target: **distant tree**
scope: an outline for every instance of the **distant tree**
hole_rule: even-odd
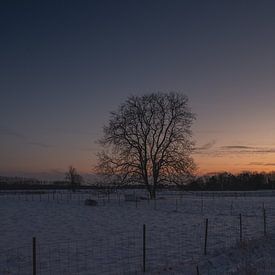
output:
[[[272,171],[268,173],[267,176],[267,181],[269,185],[270,183],[271,188],[274,189],[275,183],[275,172],[273,171]]]
[[[68,180],[71,187],[74,192],[78,186],[79,187],[83,182],[83,177],[79,174],[78,174],[77,170],[73,166],[69,166],[68,173],[67,171],[65,176],[66,180]]]
[[[169,93],[153,93],[141,96],[131,96],[119,107],[117,111],[111,113],[111,117],[108,126],[104,127],[104,136],[99,142],[103,148],[102,152],[98,154],[98,164],[96,168],[99,174],[104,177],[110,183],[120,184],[139,183],[144,184],[149,192],[151,198],[155,198],[157,185],[170,183],[179,184],[185,183],[187,178],[191,176],[195,168],[194,162],[191,156],[193,145],[191,127],[195,117],[188,104],[188,98],[184,95],[174,92]]]
[[[198,190],[196,189],[205,190],[243,190],[243,191],[247,190],[251,190],[266,189],[273,188],[273,183],[270,179],[271,172],[267,174],[262,172],[262,173],[247,171],[245,171],[238,174],[234,175],[228,172],[218,173],[214,175],[194,179],[187,187],[192,190]],[[202,185],[202,181],[204,182]]]

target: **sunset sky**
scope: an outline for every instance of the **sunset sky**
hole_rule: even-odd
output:
[[[199,174],[221,171],[239,172],[245,170],[268,171],[275,169],[275,1],[178,1],[174,0],[158,1],[1,1],[0,16],[0,94],[0,175],[29,175],[47,179],[61,177],[70,163],[83,173],[91,173],[98,147],[95,142],[102,134],[102,126],[108,122],[109,112],[113,110],[130,95],[161,91],[180,91],[189,97],[190,105],[197,116],[193,129],[197,149],[194,154]]]

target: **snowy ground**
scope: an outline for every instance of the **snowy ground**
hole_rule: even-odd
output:
[[[72,194],[63,192],[54,193],[28,194],[21,193],[0,195],[0,274],[32,274],[32,238],[37,237],[37,274],[141,274],[143,267],[143,224],[146,224],[146,271],[150,274],[206,274],[275,274],[275,267],[272,263],[272,259],[275,255],[275,202],[274,192],[256,192],[242,193],[229,192],[219,193],[204,193],[198,196],[191,193],[162,192],[156,201],[141,200],[136,202],[125,202],[123,194],[113,194],[107,198],[94,193],[88,194]],[[207,256],[204,255],[205,221],[208,217],[208,225]],[[83,201],[87,198],[92,198],[98,201],[99,205],[95,207],[85,206]],[[264,237],[264,221],[263,208],[266,212],[266,227],[267,237]],[[242,214],[242,245],[240,246],[240,214]],[[137,191],[136,195],[146,196],[142,191]],[[123,191],[127,193],[133,193],[133,191]]]

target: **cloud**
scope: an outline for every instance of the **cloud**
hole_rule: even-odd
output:
[[[223,130],[196,130],[196,133],[207,134],[216,134],[225,133],[225,131]]]
[[[237,145],[229,145],[227,146],[223,146],[219,148],[227,150],[245,149],[246,150],[254,149],[256,148],[251,146]]]
[[[271,163],[259,162],[252,162],[248,163],[248,165],[255,166],[275,166],[275,163]]]
[[[227,153],[249,154],[262,154],[275,153],[275,148],[271,147],[261,147],[255,146],[237,145],[226,145],[228,146],[223,146],[219,148],[220,152]]]
[[[7,127],[1,126],[0,127],[0,135],[3,135],[10,136],[20,139],[24,139],[25,141],[26,137],[26,136],[19,132],[15,131],[12,129]]]
[[[27,144],[34,146],[35,146],[43,148],[52,148],[56,146],[52,145],[40,142],[27,142]]]
[[[196,147],[194,152],[195,154],[206,155],[211,153],[211,149],[213,148],[216,143],[216,142],[217,141],[213,140],[211,141],[210,141],[198,147]]]
[[[252,166],[256,165],[256,166],[260,165],[264,165],[264,163],[262,162],[251,162],[249,163],[248,164],[248,165],[252,165]]]
[[[211,141],[201,146],[196,148],[196,150],[208,150],[212,148],[216,143],[216,141],[214,140],[212,141]]]
[[[48,133],[52,133],[53,132],[58,134],[73,135],[83,135],[92,136],[90,137],[98,136],[99,133],[97,132],[92,131],[88,130],[79,129],[75,128],[67,128],[53,127],[51,128],[45,128],[44,131]]]
[[[42,148],[51,148],[56,146],[52,145],[37,141],[32,141],[25,135],[20,132],[16,131],[13,129],[8,127],[2,126],[0,126],[0,135],[2,135],[14,137],[23,141],[21,142],[27,145],[36,146]]]
[[[194,153],[200,155],[206,155],[210,157],[222,157],[228,155],[243,155],[247,154],[251,155],[252,154],[275,154],[275,148],[273,147],[262,147],[258,146],[242,145],[226,145],[218,147],[213,148],[216,142],[214,140],[196,148]],[[269,164],[265,163],[266,166],[270,165],[269,166],[273,165],[273,163]],[[253,165],[262,165],[260,164],[250,164]]]
[[[275,148],[265,148],[261,149],[255,150],[256,153],[275,153]]]

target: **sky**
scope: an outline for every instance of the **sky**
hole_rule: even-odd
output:
[[[18,1],[1,1],[0,21],[0,175],[34,175],[41,178],[62,177],[69,165],[74,165],[81,173],[91,173],[99,149],[96,141],[102,134],[103,125],[107,124],[110,111],[116,110],[117,106],[129,96],[161,91],[177,91],[187,95],[193,112],[197,114],[197,119],[193,126],[193,134],[197,145],[193,156],[198,167],[197,173],[201,174],[222,171],[239,172],[244,170],[263,171],[275,170],[275,30],[275,1],[179,1],[175,0],[135,1]]]

